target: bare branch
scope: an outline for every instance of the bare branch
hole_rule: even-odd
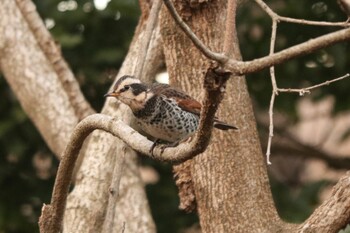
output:
[[[225,54],[216,53],[212,51],[195,35],[189,27],[182,19],[177,12],[172,3],[170,0],[163,0],[169,12],[174,19],[175,21],[183,31],[189,38],[193,43],[206,57],[210,59],[218,62],[221,64],[223,64],[227,62],[228,58]]]
[[[270,17],[278,22],[283,22],[301,24],[315,26],[330,26],[335,27],[333,26],[344,27],[348,27],[350,24],[350,23],[346,22],[333,22],[317,21],[313,21],[301,19],[297,19],[288,17],[281,16],[274,12],[264,1],[260,0],[255,0],[255,1]]]
[[[238,61],[230,58],[223,54],[216,53],[212,51],[198,38],[181,18],[176,11],[170,0],[163,0],[173,18],[179,26],[191,40],[198,49],[209,59],[219,62],[223,68],[235,74],[242,75],[259,71],[266,68],[282,63],[299,56],[305,55],[340,42],[350,40],[350,28],[341,30],[321,36],[291,47],[274,54],[270,55],[250,61]]]
[[[308,54],[320,49],[330,46],[337,43],[346,41],[350,39],[350,28],[348,28],[324,35],[300,44],[291,47],[271,55],[249,61],[242,62],[231,59],[224,65],[224,68],[238,74],[246,74],[256,72],[274,65],[280,64],[289,60],[295,58],[299,56]]]
[[[228,79],[231,73],[223,72],[222,73],[214,68],[209,68],[205,77],[205,98],[202,109],[200,122],[198,131],[191,142],[185,142],[174,148],[167,148],[164,152],[159,148],[155,148],[152,156],[150,149],[153,143],[120,120],[116,120],[111,117],[100,114],[96,114],[89,116],[80,122],[76,127],[64,152],[58,169],[51,201],[51,205],[44,206],[45,210],[51,211],[43,211],[43,215],[40,218],[40,227],[41,231],[46,233],[57,232],[61,228],[68,192],[72,177],[73,170],[80,150],[86,137],[92,132],[97,129],[106,131],[119,138],[128,145],[135,150],[154,159],[170,162],[182,162],[192,158],[205,150],[209,143],[212,131],[214,116],[223,97],[223,86]],[[50,214],[44,215],[46,213]]]
[[[350,220],[349,216],[350,204],[350,188],[349,190],[350,182],[350,172],[347,172],[339,181],[333,188],[330,198],[329,198],[318,207],[313,213],[299,228],[296,232],[337,232],[348,224]]]
[[[278,89],[275,74],[275,70],[274,66],[270,66],[270,72],[272,87],[273,88],[270,102],[269,111],[269,117],[270,121],[269,130],[269,134],[267,148],[266,152],[267,160],[267,164],[269,165],[271,164],[270,159],[271,150],[271,146],[273,134],[273,129],[274,125],[273,120],[273,110],[275,98],[278,93],[277,90]],[[270,45],[270,55],[274,54],[275,45],[277,30],[277,21],[273,19],[272,29]]]
[[[45,55],[52,65],[62,85],[65,90],[74,109],[77,115],[80,120],[89,115],[95,112],[90,105],[85,99],[80,89],[79,84],[76,80],[73,73],[72,73],[62,55],[59,47],[52,37],[48,30],[46,28],[36,10],[35,5],[31,1],[27,0],[16,0],[17,5],[36,39],[41,49]]]
[[[138,57],[138,64],[134,73],[136,77],[137,77],[142,80],[143,78],[143,72],[147,55],[147,51],[148,51],[152,35],[156,26],[158,17],[162,2],[162,0],[155,0],[153,2],[149,17],[147,21],[143,44],[142,44],[140,53]]]
[[[330,80],[328,80],[319,84],[315,85],[305,88],[298,89],[286,88],[278,88],[278,92],[295,92],[299,93],[300,96],[311,93],[310,92],[310,90],[323,86],[329,85],[334,82],[339,81],[348,77],[350,77],[350,74],[348,73],[340,77]]]

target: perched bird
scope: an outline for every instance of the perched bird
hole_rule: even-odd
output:
[[[350,0],[337,0],[338,3],[341,9],[347,14],[348,18],[346,22],[349,22],[350,20]]]
[[[171,143],[164,147],[172,146],[176,146],[179,142],[188,138],[197,130],[199,123],[199,116],[201,109],[201,104],[197,101],[182,91],[165,84],[159,84],[148,85],[141,83],[141,81],[133,76],[125,75],[118,80],[114,86],[112,92],[106,94],[105,97],[114,97],[130,107],[141,129],[148,134],[156,139],[150,150],[152,154],[154,148],[159,141],[163,141]],[[214,127],[222,130],[237,129],[236,127],[215,119],[214,123]]]

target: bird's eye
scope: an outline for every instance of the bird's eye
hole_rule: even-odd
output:
[[[125,92],[126,91],[131,87],[127,85],[125,86],[121,89],[120,88],[120,92]]]

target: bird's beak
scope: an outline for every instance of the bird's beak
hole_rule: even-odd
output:
[[[119,93],[111,92],[106,94],[105,93],[104,97],[118,97],[119,95]]]

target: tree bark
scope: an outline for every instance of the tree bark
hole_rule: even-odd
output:
[[[279,218],[272,199],[265,163],[257,133],[255,120],[244,77],[235,76],[229,80],[225,97],[218,114],[221,120],[234,124],[239,128],[238,132],[231,131],[225,132],[215,130],[211,143],[206,152],[196,157],[191,166],[191,171],[200,222],[203,232],[279,232],[283,226],[282,222]],[[193,46],[191,42],[177,26],[163,6],[161,18],[161,31],[164,42],[164,52],[171,83],[180,86],[193,96],[199,97],[203,86],[203,74],[208,67],[208,60]],[[226,0],[203,3],[194,8],[185,4],[177,3],[177,9],[182,17],[200,39],[213,51],[223,51],[222,38],[224,38],[226,14]],[[240,59],[237,37],[235,39],[234,52],[230,54],[232,58]]]
[[[80,169],[77,175],[74,190],[69,194],[64,222],[64,232],[101,232],[104,223],[106,211],[108,203],[108,190],[110,185],[114,162],[116,156],[121,156],[126,147],[123,142],[108,134],[102,131],[98,131],[93,133],[85,149],[84,160]],[[132,150],[127,150],[125,157],[125,165],[119,188],[120,197],[115,207],[115,216],[113,232],[155,232],[156,230],[149,208],[147,199],[136,162],[136,155]],[[140,46],[143,44],[143,34],[145,30],[146,17],[142,16],[133,38],[128,54],[119,72],[118,79],[121,75],[128,74],[133,74],[138,63],[137,60]],[[123,119],[126,123],[132,122],[131,114],[128,107],[112,99],[107,99],[102,111],[102,113],[119,119]],[[159,49],[155,49],[160,42],[160,36],[154,35],[151,45],[151,49],[147,55],[148,62],[159,68],[159,62],[163,62],[159,58],[161,53]],[[155,69],[148,67],[144,70],[146,78],[155,74]]]
[[[15,1],[11,0],[2,0],[0,4],[0,68],[24,110],[28,115],[38,129],[52,151],[58,156],[62,153],[71,133],[78,121],[78,118],[66,92],[62,86],[57,74],[38,45],[36,39],[17,6]],[[82,93],[75,93],[78,95]]]
[[[38,39],[33,33],[18,7],[16,1],[10,0],[0,1],[0,69],[26,112],[38,129],[51,149],[58,157],[62,153],[73,130],[82,115],[75,107],[76,102],[72,103],[72,99],[76,98],[80,101],[84,98],[80,91],[73,94],[81,96],[72,97],[71,88],[64,87],[57,71],[53,66],[53,60],[47,58],[45,53],[40,46]],[[77,175],[77,181],[76,186],[69,198],[67,215],[64,226],[65,232],[100,232],[108,200],[108,189],[111,179],[115,156],[119,156],[116,152],[121,151],[123,144],[112,136],[102,132],[96,132],[85,145],[86,157],[81,170]],[[129,153],[126,157],[126,165],[121,183],[119,200],[116,207],[117,213],[115,226],[118,230],[125,228],[127,232],[155,232],[155,227],[149,209],[148,203],[140,177],[133,153]],[[135,35],[135,39],[121,70],[125,74],[131,73],[136,65],[137,55],[137,49],[142,39],[143,19]],[[122,118],[122,113],[127,111],[125,107],[120,107],[113,101],[108,101],[104,109],[104,113]],[[28,13],[36,13],[34,8]],[[154,70],[148,68],[148,72],[154,72]]]

